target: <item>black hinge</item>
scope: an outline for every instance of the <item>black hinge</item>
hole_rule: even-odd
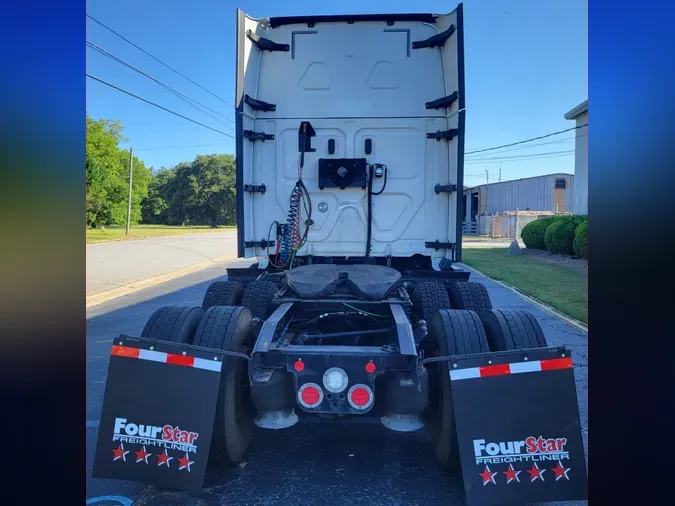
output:
[[[244,95],[244,100],[251,108],[255,110],[268,111],[276,111],[276,105],[252,98],[248,95]]]
[[[250,130],[244,130],[243,133],[245,138],[248,138],[251,142],[255,142],[255,140],[260,140],[264,142],[266,140],[274,140],[274,134],[269,134],[262,132],[257,132]]]
[[[253,185],[245,184],[244,186],[244,190],[245,192],[254,193],[258,192],[262,194],[266,193],[266,186],[265,184],[257,185]]]
[[[434,190],[436,194],[438,194],[442,192],[445,193],[451,193],[456,191],[457,190],[457,186],[453,184],[451,185],[444,185],[436,184]]]
[[[428,48],[432,48],[438,46],[442,46],[446,41],[456,30],[455,25],[452,25],[445,31],[432,36],[425,40],[420,41],[416,41],[412,43],[412,48],[415,49]]]
[[[455,247],[455,243],[445,242],[440,242],[437,240],[433,242],[425,242],[425,247],[428,248],[433,248],[434,250],[445,249],[453,249],[453,251]]]
[[[452,94],[427,103],[426,104],[426,109],[437,109],[446,107],[449,108],[458,98],[458,92],[456,91],[452,93]]]
[[[246,33],[247,36],[256,46],[262,50],[275,51],[289,51],[289,44],[280,44],[259,36],[255,34],[249,29]]]
[[[260,240],[262,241],[245,241],[245,247],[247,248],[256,247],[265,248],[269,246],[271,246],[270,247],[275,245],[275,241],[268,241],[265,239]]]
[[[446,139],[450,140],[458,135],[458,129],[451,129],[446,131],[438,131],[434,133],[427,133],[427,138],[432,139],[436,139],[438,142],[442,139]]]

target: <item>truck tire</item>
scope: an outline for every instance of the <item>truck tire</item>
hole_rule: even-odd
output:
[[[421,319],[424,319],[429,324],[438,310],[451,308],[447,292],[445,287],[441,282],[435,281],[423,281],[418,283],[414,289],[411,299],[413,305],[412,314],[413,320],[411,324],[415,323]]]
[[[229,357],[224,360],[221,376],[221,384],[218,396],[210,456],[210,462],[217,465],[231,466],[243,461],[251,439],[254,422],[254,413],[248,385],[248,362],[241,358]],[[250,330],[251,312],[246,307],[213,306],[204,313],[195,335],[194,345],[229,351],[234,351],[249,354],[252,348],[252,342]]]
[[[244,292],[244,285],[239,282],[231,280],[218,281],[211,284],[205,294],[201,307],[205,310],[213,306],[238,306],[241,304]]]
[[[445,470],[453,471],[459,469],[459,458],[453,410],[449,372],[449,363],[445,361],[429,363],[430,406],[426,415],[429,434],[440,466]],[[435,356],[462,355],[474,353],[488,352],[489,348],[480,318],[476,312],[465,310],[452,310],[442,309],[435,314],[429,325],[429,334],[423,342],[425,349],[425,356]]]
[[[195,332],[199,324],[203,314],[203,310],[198,307],[174,306],[166,306],[160,308],[154,312],[147,322],[141,334],[141,337],[166,341],[184,344],[191,344],[193,340]]]
[[[476,282],[457,282],[451,284],[448,290],[451,309],[461,309],[474,311],[481,315],[486,312],[491,310],[492,306],[488,292],[486,288],[483,284]]]
[[[272,302],[273,296],[279,289],[277,283],[265,277],[263,277],[247,285],[245,289],[242,302],[242,306],[247,307],[251,312],[254,317],[258,317],[265,320],[270,316],[274,309]]]
[[[547,343],[541,327],[533,315],[528,312],[520,310],[492,310],[482,314],[482,322],[491,351],[506,351],[527,348],[548,347]]]

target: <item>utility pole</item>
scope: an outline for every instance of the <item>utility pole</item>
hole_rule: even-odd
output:
[[[499,180],[497,181],[501,182],[501,176],[502,164],[500,161],[499,176]]]
[[[129,235],[130,223],[131,208],[132,200],[132,185],[133,163],[133,148],[130,148],[129,171],[129,178],[128,201],[128,205],[126,225],[126,235]]]
[[[486,188],[485,197],[486,195],[485,201],[486,199],[485,206],[485,231],[486,235],[490,235],[488,233],[488,223],[487,216],[488,218],[489,201],[488,197],[489,181],[489,171],[487,170],[485,171],[486,175]]]

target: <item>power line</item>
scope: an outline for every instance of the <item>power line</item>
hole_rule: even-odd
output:
[[[558,151],[538,153],[524,154],[518,155],[504,156],[484,157],[476,159],[472,159],[469,161],[476,162],[488,160],[500,160],[521,159],[549,155],[568,153],[573,153],[575,150],[567,150],[565,151]]]
[[[109,31],[150,57],[172,71],[213,96],[230,106],[234,108],[234,105],[216,94],[197,83],[183,74],[151,54],[103,23],[94,18],[90,15],[86,14],[87,17]]]
[[[563,157],[574,156],[574,152],[571,153],[546,156],[542,156],[524,159],[520,158],[511,160],[493,161],[473,161],[465,162],[465,164],[490,164],[509,163],[513,162],[546,159],[556,158]]]
[[[100,53],[116,61],[137,72],[155,82],[171,92],[182,98],[189,100],[189,104],[193,106],[192,102],[221,117],[234,124],[233,120],[225,116],[184,94],[164,83],[124,60],[92,42],[87,39],[86,44]],[[195,107],[199,111],[208,115],[212,118],[222,123],[222,121],[212,115],[200,110]],[[225,125],[229,128],[233,127],[230,125]]]
[[[509,147],[541,139],[549,137],[588,126],[588,124],[583,124],[585,125],[580,125],[564,130],[544,135],[513,143],[474,151],[466,152],[465,155],[495,150],[500,148]]]
[[[216,143],[214,144],[191,145],[175,146],[170,146],[150,148],[140,148],[134,150],[136,151],[159,150],[171,149],[188,148],[210,147],[215,146],[223,146],[228,143]]]
[[[520,147],[504,150],[494,154],[500,154],[518,150],[530,149],[534,147],[546,145],[574,142],[576,138],[583,137],[587,136],[589,134],[582,134],[577,136],[565,139],[534,144],[527,146]],[[468,158],[472,160],[476,158],[475,155]],[[480,158],[480,156],[477,157]]]
[[[131,96],[149,104],[159,108],[165,111],[187,120],[221,134],[234,139],[235,137],[231,135],[204,124],[157,104],[123,89],[116,86],[101,79],[91,75],[87,73],[86,76],[110,87]]]

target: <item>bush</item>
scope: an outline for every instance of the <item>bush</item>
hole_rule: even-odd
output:
[[[526,247],[530,249],[539,249],[543,250],[547,248],[545,241],[545,234],[548,227],[557,220],[557,217],[548,217],[546,218],[539,218],[525,225],[521,232],[521,237]]]
[[[570,216],[566,216],[558,219],[547,228],[544,237],[546,247],[550,252],[570,255],[574,255],[574,250],[575,222],[574,218]]]
[[[588,226],[587,220],[585,220],[578,225],[575,231],[573,243],[574,254],[578,257],[587,259]]]

